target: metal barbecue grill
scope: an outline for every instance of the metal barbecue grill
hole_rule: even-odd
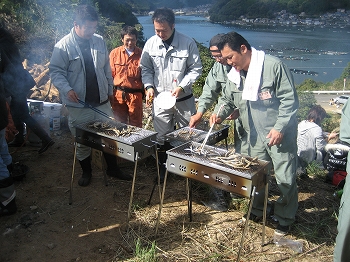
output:
[[[224,161],[218,161],[218,157],[224,158],[231,153],[227,150],[211,146],[204,146],[202,150],[198,150],[202,145],[196,142],[188,142],[175,148],[171,149],[166,152],[168,156],[167,161],[167,170],[164,181],[160,207],[156,230],[157,233],[163,203],[167,176],[169,172],[205,183],[215,187],[250,199],[249,210],[247,216],[249,218],[255,193],[265,187],[265,194],[264,215],[262,241],[264,244],[266,212],[268,193],[268,177],[270,170],[270,162],[256,159],[238,154],[234,154],[238,157],[246,159],[248,163],[254,161],[254,165],[250,165],[246,167],[241,167],[235,168],[231,164]],[[192,220],[192,197],[191,188],[189,188],[188,195],[188,207],[190,220]],[[247,218],[241,240],[241,244],[238,256],[238,261],[248,223]]]
[[[195,128],[183,127],[165,135],[165,143],[169,143],[172,147],[176,147],[181,145],[190,141],[198,142],[199,143],[203,142],[210,128],[208,121],[202,121]],[[220,141],[225,139],[226,147],[227,149],[227,141],[229,125],[215,124],[210,134],[206,144],[213,145]]]
[[[106,153],[114,155],[133,162],[143,159],[154,153],[154,148],[156,137],[156,132],[128,125],[118,122],[110,121],[104,122],[90,121],[76,126],[76,142],[92,147]],[[136,157],[136,153],[138,153],[137,160]]]
[[[134,162],[134,170],[131,193],[128,212],[128,219],[130,218],[135,182],[138,161],[154,154],[156,157],[157,165],[158,167],[158,158],[156,142],[156,132],[125,124],[115,121],[90,121],[76,126],[76,137],[75,152],[78,143],[82,144],[101,151]],[[72,192],[75,163],[75,156],[74,159],[71,186],[70,205],[72,202]],[[104,171],[105,182],[107,186],[107,179]],[[159,191],[159,197],[160,195],[160,189]]]

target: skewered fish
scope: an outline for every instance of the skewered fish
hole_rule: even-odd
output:
[[[212,157],[211,160],[219,162],[234,168],[239,169],[249,169],[253,166],[259,165],[258,159],[259,158],[255,157],[250,160],[247,158],[241,155],[237,154],[226,154],[224,157],[220,156]]]
[[[114,133],[115,136],[122,137],[127,137],[131,135],[132,134],[139,134],[136,132],[137,128],[133,126],[128,126],[127,128],[119,129],[114,126],[113,126],[107,122],[102,122],[98,121],[88,125],[88,127],[92,128],[97,129],[104,132],[110,132]]]

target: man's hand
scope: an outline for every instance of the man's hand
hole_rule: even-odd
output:
[[[146,105],[147,107],[152,106],[152,105],[154,98],[154,90],[153,88],[149,88],[146,92]]]
[[[217,114],[212,114],[209,120],[210,124],[210,126],[211,126],[216,123],[219,124],[222,122],[221,118],[216,115]]]
[[[68,100],[78,103],[78,97],[75,91],[73,89],[71,90],[67,93],[67,96]]]
[[[225,119],[229,120],[233,120],[237,119],[240,115],[240,113],[238,108],[234,109],[234,112]]]
[[[171,91],[172,96],[175,96],[177,99],[180,93],[181,91],[182,93],[182,88],[180,87],[176,87],[175,89]]]
[[[274,129],[271,129],[269,133],[266,137],[266,138],[270,138],[270,143],[269,141],[268,146],[272,146],[277,145],[281,143],[283,138],[283,134],[280,132]]]
[[[198,111],[195,115],[191,116],[190,120],[189,125],[190,128],[194,128],[200,121],[203,115],[203,113],[199,112]]]

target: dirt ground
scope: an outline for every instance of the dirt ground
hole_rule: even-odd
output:
[[[194,182],[193,199],[193,222],[189,221],[187,210],[186,191],[186,179],[170,174],[165,193],[165,199],[158,233],[155,237],[155,228],[159,207],[159,195],[156,189],[149,206],[147,203],[153,186],[153,181],[156,174],[156,165],[152,156],[138,163],[132,215],[128,224],[127,215],[132,183],[108,177],[108,187],[104,183],[104,176],[100,169],[93,167],[93,178],[89,187],[79,187],[77,182],[81,174],[80,167],[76,166],[72,195],[74,200],[69,206],[70,184],[74,152],[73,140],[67,128],[50,132],[56,143],[48,151],[41,155],[37,155],[38,148],[28,144],[20,149],[10,148],[14,161],[27,165],[30,170],[24,179],[15,183],[17,195],[18,212],[12,216],[0,218],[1,247],[0,261],[148,261],[139,254],[135,244],[138,239],[145,250],[149,249],[153,241],[156,245],[156,254],[158,261],[236,261],[243,229],[239,224],[247,199],[233,199],[228,212],[213,211],[201,204],[205,190],[203,185]],[[335,188],[325,182],[318,176],[303,179],[298,179],[299,193],[299,207],[296,221],[287,239],[300,241],[303,248],[302,253],[298,253],[287,247],[275,245],[272,241],[274,229],[269,223],[266,228],[266,244],[261,250],[262,225],[251,221],[246,233],[240,261],[331,261],[336,233],[336,216],[340,199],[333,196]],[[272,176],[270,191],[270,199],[276,199],[278,192]],[[123,163],[123,171],[133,174],[134,162]]]

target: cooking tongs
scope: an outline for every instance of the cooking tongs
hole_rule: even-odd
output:
[[[111,120],[116,121],[118,121],[113,117],[112,117],[104,112],[83,101],[78,98],[78,102],[83,105],[87,107],[101,115]]]
[[[199,148],[200,152],[203,153],[204,146],[205,146],[212,130],[215,124],[216,123],[213,123],[210,128],[203,142]],[[220,112],[224,105],[225,104],[222,104],[219,109],[217,113],[218,116]]]

